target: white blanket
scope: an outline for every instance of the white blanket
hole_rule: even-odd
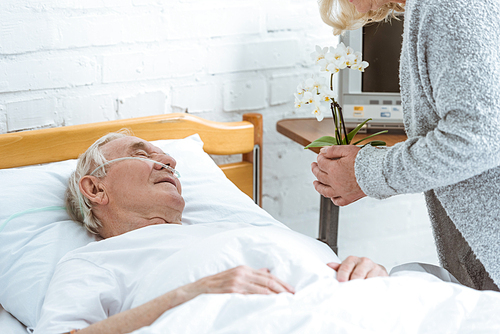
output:
[[[202,295],[189,302],[167,312],[151,326],[134,332],[138,333],[274,333],[444,333],[500,333],[500,292],[480,292],[456,284],[443,282],[429,274],[408,272],[398,273],[398,277],[359,280],[339,284],[335,278],[335,272],[326,266],[326,262],[336,260],[336,256],[319,242],[286,230],[265,227],[234,230],[219,234],[203,241],[196,247],[180,251],[166,261],[171,265],[161,265],[143,281],[137,295],[143,297],[135,300],[139,304],[175,286],[242,263],[257,267],[269,267],[276,276],[296,287],[296,294],[264,295],[246,295],[232,294]]]
[[[175,333],[271,333],[275,334],[306,333],[434,333],[438,334],[449,333],[500,333],[500,298],[496,292],[479,292],[453,284],[435,281],[430,275],[415,273],[406,277],[376,278],[339,284],[325,277],[298,291],[295,295],[281,294],[276,296],[202,295],[191,301],[166,313],[151,326],[134,332],[134,334]]]
[[[294,286],[296,294],[262,295],[218,294],[202,295],[165,313],[153,324],[133,333],[196,333],[405,333],[500,333],[500,293],[475,291],[456,284],[443,282],[431,275],[422,273],[398,273],[398,277],[370,279],[339,283],[335,279],[336,273],[325,264],[339,259],[325,244],[285,228],[273,226],[256,226],[236,224],[208,224],[192,226],[176,226],[160,225],[148,227],[86,246],[68,257],[78,259],[76,268],[63,267],[57,271],[46,298],[47,308],[39,333],[54,332],[47,328],[61,328],[57,322],[71,324],[74,319],[89,321],[93,319],[85,297],[74,292],[76,286],[86,294],[98,290],[103,283],[106,288],[98,293],[105,302],[117,308],[133,308],[177,287],[239,265],[246,265],[256,268],[269,268],[272,274]],[[90,259],[117,278],[124,272],[119,269],[122,265],[132,266],[137,274],[133,280],[107,284],[95,279],[89,279],[91,270],[83,267]],[[121,302],[108,299],[109,286],[120,286],[119,291],[126,296]],[[50,313],[60,307],[52,319]],[[84,273],[77,273],[78,267],[82,267]],[[66,265],[76,260],[66,260]],[[64,292],[69,296],[63,300]],[[109,306],[103,305],[104,312]]]

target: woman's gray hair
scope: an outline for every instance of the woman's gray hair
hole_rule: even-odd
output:
[[[355,30],[370,22],[378,22],[392,18],[390,17],[396,18],[395,13],[404,12],[404,5],[396,3],[389,3],[385,4],[377,10],[371,10],[366,13],[359,13],[354,5],[347,0],[318,0],[322,20],[333,28],[334,35],[339,35],[346,30]]]
[[[98,230],[102,227],[102,224],[92,211],[92,204],[89,199],[84,196],[80,190],[79,183],[82,177],[91,173],[99,166],[107,162],[107,160],[101,152],[101,147],[106,144],[114,140],[130,135],[130,131],[125,129],[115,133],[110,133],[102,137],[92,144],[83,154],[79,156],[76,169],[69,178],[68,186],[65,197],[67,210],[72,219],[83,224],[87,230],[94,234],[99,234]],[[105,176],[106,172],[105,168],[101,168],[93,175],[100,178]]]

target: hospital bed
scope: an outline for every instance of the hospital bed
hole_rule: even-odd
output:
[[[47,173],[51,173],[50,164],[60,161],[70,161],[77,158],[82,153],[97,139],[107,133],[126,128],[131,130],[135,136],[151,141],[180,139],[197,134],[203,143],[203,150],[209,155],[227,155],[240,161],[219,165],[224,175],[236,185],[238,189],[220,186],[232,196],[234,194],[252,210],[258,210],[250,202],[261,205],[262,193],[260,185],[262,178],[261,174],[262,140],[263,128],[261,115],[256,113],[243,114],[243,120],[238,122],[215,122],[185,113],[173,113],[162,115],[46,129],[19,132],[0,135],[0,169],[8,169],[31,165],[46,164]],[[5,258],[12,257],[14,252],[28,266],[33,265],[19,253],[29,249],[30,240],[25,240],[15,245],[16,231],[9,230],[10,225],[23,224],[15,215],[24,213],[23,217],[29,217],[28,210],[42,210],[39,214],[65,214],[54,210],[52,212],[43,210],[53,206],[20,206],[12,211],[8,209],[10,201],[5,198],[12,188],[16,188],[15,184],[9,184],[13,187],[1,183],[3,199],[0,195],[0,243],[3,247],[1,260],[4,264],[0,273],[1,283],[19,278],[12,271],[16,269],[11,263],[5,264]],[[20,322],[2,308],[0,308],[0,334],[26,332]],[[0,284],[3,290],[1,304],[7,303],[6,308],[10,307],[11,298],[7,298],[6,288],[24,289],[24,285]],[[13,312],[25,313],[25,309],[31,306],[21,307],[16,306]],[[205,177],[222,179],[222,175],[215,176],[207,171]],[[66,166],[57,166],[56,170],[64,172]],[[30,168],[23,168],[27,176],[31,173]],[[250,197],[252,201],[245,201],[241,194]],[[23,301],[29,297],[19,298],[19,304]],[[59,256],[63,254],[47,254],[47,256]],[[30,280],[24,279],[24,284],[30,284]],[[10,176],[0,177],[0,182]],[[47,285],[45,281],[38,285]],[[36,231],[29,236],[36,236]],[[57,260],[52,258],[52,264]],[[5,246],[13,248],[7,250]],[[201,154],[197,151],[192,154]],[[14,247],[20,247],[16,251]],[[13,290],[11,294],[17,294]],[[62,202],[57,205],[63,206]]]
[[[295,294],[245,296],[236,294],[202,295],[167,312],[151,326],[138,330],[134,334],[176,333],[362,333],[500,333],[500,293],[476,291],[456,284],[443,282],[433,276],[422,273],[399,272],[395,277],[352,281],[340,284],[335,279],[335,272],[324,264],[339,260],[326,244],[291,231],[260,208],[261,193],[262,117],[258,114],[246,114],[241,122],[224,123],[209,121],[187,114],[167,114],[158,116],[21,132],[0,135],[0,305],[0,334],[17,334],[29,332],[37,321],[45,293],[56,264],[68,252],[97,239],[71,220],[62,206],[67,179],[75,166],[75,159],[99,137],[109,132],[129,127],[136,136],[151,141],[176,159],[186,205],[183,215],[183,224],[196,226],[210,222],[245,224],[252,227],[230,230],[224,239],[206,240],[197,254],[192,248],[187,254],[193,254],[188,265],[181,259],[174,276],[146,286],[168,291],[183,277],[192,277],[194,267],[201,278],[211,273],[204,270],[215,264],[217,268],[232,267],[240,263],[270,268],[272,273],[295,287]],[[235,155],[239,161],[217,166],[210,155]]]

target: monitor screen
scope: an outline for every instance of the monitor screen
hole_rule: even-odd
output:
[[[389,22],[383,22],[370,24],[362,28],[363,30],[363,59],[367,61],[370,65],[362,75],[362,92],[372,93],[399,93],[399,60],[401,51],[403,28],[403,16],[399,16],[399,20],[393,19]]]

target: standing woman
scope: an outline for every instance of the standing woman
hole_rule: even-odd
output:
[[[400,66],[400,87],[407,140],[388,148],[345,146],[324,147],[311,167],[317,179],[314,184],[317,191],[341,207],[366,196],[382,199],[399,194],[424,192],[441,264],[463,284],[478,289],[499,290],[500,282],[500,0],[354,0],[319,0],[323,20],[334,28],[334,33],[338,34],[347,29],[355,29],[371,21],[383,20],[395,11],[404,11],[404,30]]]

